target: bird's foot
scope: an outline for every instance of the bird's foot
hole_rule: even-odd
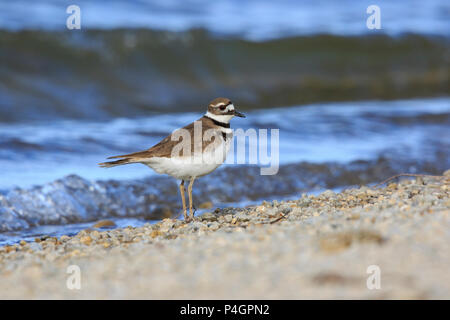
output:
[[[189,218],[192,220],[194,220],[194,216],[197,210],[194,205],[191,209],[190,207],[189,214]]]

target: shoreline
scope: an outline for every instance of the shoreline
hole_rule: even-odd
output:
[[[447,271],[450,260],[448,250],[450,223],[450,172],[446,171],[442,179],[422,178],[400,181],[379,189],[365,187],[344,190],[339,193],[326,191],[316,196],[303,196],[296,200],[267,202],[243,208],[227,208],[205,213],[190,223],[172,219],[141,227],[106,230],[83,230],[73,237],[47,238],[36,242],[0,247],[0,298],[87,299],[123,298],[128,299],[293,299],[313,298],[426,299],[448,299],[450,295],[450,275]],[[381,290],[369,290],[366,285],[367,268],[372,265],[380,266],[381,274]],[[71,290],[66,287],[67,268],[72,265],[80,266],[81,274],[81,290]]]
[[[105,219],[140,219],[152,221],[173,217],[182,211],[176,180],[171,177],[155,174],[144,178],[125,180],[91,180],[72,174],[48,183],[27,188],[14,188],[4,194],[0,194],[0,237],[2,232],[25,232],[43,226],[60,226],[60,235],[78,230],[66,230],[73,224],[94,222]],[[302,161],[280,165],[277,175],[260,175],[260,167],[252,165],[223,166],[209,175],[198,180],[194,189],[194,199],[200,209],[212,207],[239,206],[258,203],[266,199],[277,200],[292,199],[303,193],[316,193],[331,189],[335,191],[352,186],[370,185],[380,182],[380,177],[385,178],[400,172],[420,172],[437,176],[448,167],[448,161],[437,151],[432,154],[428,153],[427,157],[432,157],[434,165],[430,165],[428,161],[411,160],[400,157],[379,157],[369,160],[357,160],[349,162],[326,162],[318,163]],[[149,168],[138,168],[145,174]]]

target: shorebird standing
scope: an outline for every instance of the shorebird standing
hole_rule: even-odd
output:
[[[188,221],[193,218],[192,186],[196,178],[209,174],[224,162],[232,140],[232,133],[229,122],[234,116],[245,117],[242,113],[236,111],[232,102],[226,98],[216,98],[209,105],[206,114],[198,120],[182,128],[178,129],[148,150],[109,158],[107,159],[121,159],[115,161],[98,164],[105,168],[135,163],[140,163],[146,165],[161,174],[167,174],[181,181],[179,188],[182,200],[184,218]],[[184,184],[185,180],[189,180],[188,192],[189,202],[189,217],[187,213],[187,208],[185,198],[185,189]]]

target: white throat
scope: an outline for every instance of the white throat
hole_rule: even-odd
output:
[[[213,114],[208,111],[205,115],[205,116],[210,118],[219,122],[228,124],[230,121],[234,116],[235,115],[217,115]]]

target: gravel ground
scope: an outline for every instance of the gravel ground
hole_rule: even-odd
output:
[[[379,190],[366,187],[346,190],[337,194],[329,190],[317,196],[302,195],[298,200],[278,202],[264,202],[260,205],[243,208],[228,208],[206,213],[187,224],[180,220],[166,219],[160,223],[143,227],[108,230],[94,229],[84,230],[74,237],[48,238],[0,248],[0,298],[53,298],[76,299],[82,298],[193,299],[295,299],[309,298],[430,299],[450,299],[450,293],[450,218],[450,173],[448,170],[441,179],[421,178],[393,183]],[[367,268],[372,265],[379,266],[381,288],[369,290],[367,286]],[[80,267],[81,289],[69,289],[66,282],[74,277],[66,271],[71,264]]]

